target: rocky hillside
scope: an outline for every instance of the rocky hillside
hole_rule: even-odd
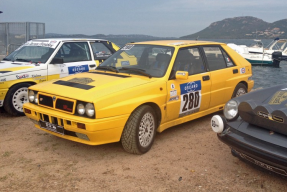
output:
[[[184,36],[179,38],[186,39],[194,39],[198,38],[203,39],[252,39],[256,38],[261,39],[271,39],[277,37],[283,38],[287,38],[287,19],[280,20],[272,23],[269,23],[262,20],[254,17],[246,16],[247,17],[242,17],[228,18],[221,21],[214,22],[209,26],[201,31],[193,34]]]

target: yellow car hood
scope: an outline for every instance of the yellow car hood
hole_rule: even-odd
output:
[[[157,79],[144,76],[131,75],[120,73],[112,73],[104,72],[95,71],[87,73],[81,73],[64,78],[50,81],[35,85],[31,89],[54,95],[61,96],[68,98],[92,102],[100,98],[128,89],[138,86],[156,81]]]

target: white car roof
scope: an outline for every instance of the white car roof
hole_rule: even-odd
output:
[[[59,41],[109,41],[104,39],[99,39],[83,38],[46,38],[42,39],[32,39],[29,41],[38,41],[36,40],[41,41],[48,41],[46,40],[54,41],[52,40]]]

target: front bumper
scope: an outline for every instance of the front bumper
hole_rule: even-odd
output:
[[[5,97],[8,91],[8,89],[0,89],[0,107],[2,107],[3,106]]]
[[[108,143],[117,142],[120,140],[122,132],[129,115],[124,115],[101,119],[91,119],[68,114],[49,109],[35,105],[36,104],[26,103],[23,107],[26,116],[31,119],[35,126],[37,128],[44,131],[59,137],[70,140],[90,145],[98,145]],[[60,127],[63,129],[63,133],[59,133],[58,131],[52,131],[51,127],[49,128],[43,128],[43,122],[56,127]],[[84,124],[86,128],[78,128],[78,124]],[[40,125],[40,120],[42,122]],[[29,111],[29,113],[26,112]]]
[[[263,168],[281,175],[287,176],[287,136],[270,131],[250,124],[246,122],[241,119],[234,121],[225,123],[225,127],[223,132],[217,134],[218,138],[224,143],[231,147],[233,154],[240,158],[248,161],[254,164]]]

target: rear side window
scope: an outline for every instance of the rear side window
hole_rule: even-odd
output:
[[[235,66],[231,59],[224,50],[223,52],[222,50],[223,54],[223,55],[225,59],[227,66],[227,67],[231,67]]]
[[[91,45],[93,52],[95,58],[107,58],[112,55],[112,52],[101,42],[91,42]]]
[[[206,56],[209,70],[212,71],[234,66],[234,64],[225,51],[223,51],[220,47],[216,47],[212,46],[213,47],[203,47],[204,52]]]

